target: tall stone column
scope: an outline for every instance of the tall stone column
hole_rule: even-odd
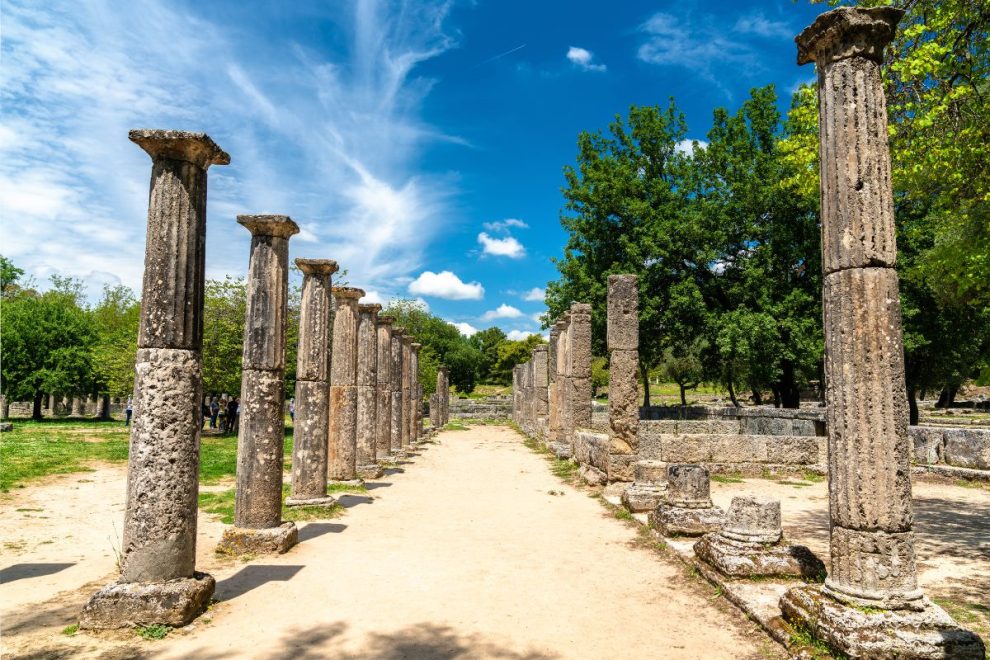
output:
[[[449,367],[442,366],[439,373],[442,375],[442,385],[439,391],[439,398],[441,409],[441,427],[446,425],[449,421],[450,389]]]
[[[284,446],[284,379],[288,286],[288,241],[299,229],[295,222],[283,215],[239,215],[236,220],[252,234],[247,280],[247,302],[243,349],[242,374],[239,414],[234,528],[225,529],[217,551],[235,555],[246,554],[284,553],[298,541],[298,532],[294,523],[282,521],[283,450]]]
[[[607,343],[610,356],[609,371],[610,375],[609,386],[610,453],[608,477],[610,481],[634,481],[634,466],[638,449],[639,406],[638,401],[638,278],[634,275],[625,274],[608,276],[607,313]]]
[[[71,415],[74,417],[80,417],[84,415],[84,407],[82,397],[79,395],[75,395],[72,397],[71,408]]]
[[[532,355],[534,386],[534,424],[538,437],[545,438],[548,420],[549,402],[548,379],[548,346],[543,344],[534,347]]]
[[[435,430],[443,426],[443,406],[442,399],[446,393],[445,376],[444,369],[442,366],[437,373],[435,396],[431,398],[430,407],[430,415],[431,427]]]
[[[207,168],[214,164],[229,164],[229,156],[204,133],[137,129],[128,136],[151,156],[153,162],[149,198],[144,279],[134,389],[134,417],[131,431],[120,581],[97,592],[84,607],[79,621],[82,628],[119,628],[143,624],[186,625],[207,607],[216,584],[212,576],[195,572],[199,454],[202,388],[201,358],[205,244]]]
[[[392,404],[391,416],[390,443],[392,456],[400,456],[403,449],[402,440],[402,430],[405,424],[403,396],[403,382],[405,369],[404,354],[404,342],[403,337],[405,330],[402,326],[392,326],[390,351],[392,364],[391,383],[391,398]]]
[[[402,408],[403,424],[401,432],[401,446],[404,451],[409,445],[412,438],[410,431],[413,423],[412,408],[412,347],[413,339],[411,335],[403,334],[402,339]]]
[[[520,365],[514,365],[512,372],[512,407],[511,418],[514,423],[520,424],[520,404],[521,398]]]
[[[558,437],[551,447],[558,458],[570,458],[573,454],[571,443],[574,428],[571,410],[571,390],[572,384],[570,350],[570,313],[568,310],[556,324],[559,329],[557,359],[557,386],[556,391],[558,414]]]
[[[391,350],[392,331],[394,319],[390,316],[379,316],[376,329],[377,370],[376,393],[377,408],[376,423],[376,457],[379,462],[388,460],[392,454],[391,440],[392,418],[392,370],[393,366]]]
[[[354,481],[358,479],[356,468],[357,416],[357,365],[359,316],[358,301],[364,294],[363,290],[350,287],[334,287],[332,291],[336,302],[336,310],[334,322],[330,387],[328,468],[330,480],[341,482]]]
[[[557,367],[560,329],[557,322],[550,328],[548,350],[548,388],[547,433],[547,444],[558,441],[559,431],[559,409],[557,403],[557,392],[558,384]]]
[[[592,352],[591,345],[591,305],[582,303],[573,303],[570,310],[570,318],[568,328],[568,345],[569,375],[571,380],[569,408],[571,419],[571,434],[576,429],[586,429],[591,427],[592,415],[592,396],[591,373]]]
[[[295,263],[303,274],[296,376],[292,471],[292,494],[286,501],[286,506],[330,506],[336,499],[327,495],[328,428],[330,340],[332,329],[332,275],[338,271],[338,262],[328,259],[296,259]]]
[[[420,434],[422,411],[422,399],[419,380],[418,366],[419,362],[419,352],[422,346],[420,343],[412,342],[410,345],[410,404],[410,424],[409,435],[410,443],[418,442],[420,438]]]
[[[821,171],[822,258],[830,512],[830,574],[823,588],[799,588],[787,592],[780,602],[786,618],[801,621],[832,646],[853,657],[984,657],[980,638],[958,628],[945,612],[926,599],[917,585],[912,522],[908,422],[898,281],[895,269],[896,248],[885,100],[880,70],[886,45],[892,40],[903,10],[884,7],[871,9],[841,8],[825,13],[797,37],[799,63],[815,62],[818,68]]]
[[[356,459],[358,476],[364,479],[373,479],[382,476],[382,469],[377,462],[377,441],[378,435],[377,408],[378,360],[377,316],[382,306],[378,304],[361,304],[359,310],[357,376],[357,430]]]

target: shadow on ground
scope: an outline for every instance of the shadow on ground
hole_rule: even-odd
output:
[[[328,533],[342,533],[347,527],[346,525],[334,523],[330,523],[310,522],[298,530],[298,541],[303,542],[308,541]]]
[[[74,561],[73,563],[31,563],[15,564],[0,570],[0,583],[9,583],[20,579],[31,578],[54,574],[75,565]]]
[[[269,582],[278,581],[289,581],[304,567],[300,565],[247,565],[233,575],[217,583],[216,588],[216,597],[222,601],[229,601]]]

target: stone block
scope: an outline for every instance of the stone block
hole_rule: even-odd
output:
[[[573,451],[571,445],[565,442],[551,442],[549,446],[550,449],[557,459],[571,459],[573,455]]]
[[[14,430],[13,424],[9,422],[2,422],[0,425],[0,432],[9,432]]]
[[[775,436],[767,439],[767,462],[776,464],[799,465],[809,465],[818,463],[819,457],[819,442],[816,436]]]
[[[152,583],[120,582],[106,586],[91,597],[81,612],[79,626],[83,629],[114,629],[156,624],[176,627],[187,625],[208,607],[215,589],[215,579],[206,573],[194,573],[193,577]]]
[[[706,462],[712,459],[710,436],[704,435],[663,435],[661,439],[661,452],[660,459],[670,463],[699,463]]]
[[[666,536],[699,536],[719,530],[724,522],[724,512],[720,507],[696,508],[685,508],[666,503],[660,503],[649,516],[649,525]],[[668,498],[670,492],[668,488]]]
[[[672,506],[684,508],[708,508],[712,506],[710,495],[710,480],[708,470],[699,465],[685,464],[672,464],[667,467],[668,499]]]
[[[954,428],[945,430],[944,436],[945,440],[944,453],[945,463],[953,466],[960,467],[985,470],[990,469],[990,430],[978,429],[961,429]]]
[[[606,473],[591,465],[582,465],[579,470],[579,475],[588,485],[595,486],[599,486],[607,484],[608,478]]]
[[[608,455],[607,471],[609,482],[632,482],[635,478],[635,472],[636,456],[631,454],[616,454],[612,453]]]
[[[711,436],[711,451],[709,460],[728,463],[747,462],[764,462],[768,461],[768,437],[756,435],[719,435]]]
[[[622,501],[625,507],[633,513],[639,513],[652,511],[663,502],[667,491],[666,483],[659,484],[655,483],[641,483],[637,482],[632,484],[623,492]]]
[[[694,544],[694,550],[698,558],[715,568],[724,575],[731,577],[780,577],[803,578],[809,580],[821,579],[826,573],[825,564],[806,547],[780,544],[765,545],[760,543],[739,541],[725,536],[724,532],[708,534]]]
[[[624,274],[622,275],[609,275],[608,280],[607,305],[607,349],[612,350],[637,350],[639,345],[638,292],[638,281],[636,275]]]
[[[782,534],[780,501],[769,498],[753,496],[744,497],[738,496],[732,498],[729,510],[726,517],[726,522],[721,532],[723,536],[736,541],[762,544],[777,543],[781,540]]]
[[[937,427],[914,426],[909,428],[909,435],[912,441],[912,447],[913,453],[912,458],[915,463],[931,465],[942,462],[945,440],[945,429]]]
[[[650,460],[640,460],[635,463],[634,468],[634,479],[636,483],[640,483],[667,484],[667,470],[668,464],[662,461]]]
[[[303,498],[299,498],[287,497],[284,503],[286,507],[306,507],[313,506],[330,507],[337,503],[335,497],[325,496],[327,497]]]
[[[216,553],[238,556],[248,554],[283,554],[298,542],[298,530],[294,522],[284,522],[279,527],[262,528],[256,529],[232,527],[226,528],[216,549]]]
[[[372,464],[357,465],[356,469],[358,477],[363,480],[369,480],[381,478],[384,473],[383,468],[377,463]]]

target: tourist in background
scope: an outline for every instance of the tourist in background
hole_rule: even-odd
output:
[[[125,409],[125,426],[128,427],[130,426],[133,411],[132,398],[128,398]]]

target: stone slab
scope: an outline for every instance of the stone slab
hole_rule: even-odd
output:
[[[731,577],[782,577],[803,578],[809,580],[823,580],[827,569],[823,562],[804,546],[790,545],[784,543],[768,544],[743,542],[728,538],[718,533],[704,535],[694,546],[694,550],[699,559],[711,565],[724,575]]]
[[[216,549],[217,553],[237,556],[247,554],[283,554],[298,542],[298,530],[294,522],[285,522],[277,527],[256,529],[232,527],[225,529],[222,537]]]
[[[986,470],[990,469],[990,430],[949,428],[944,431],[944,462],[952,466],[965,468]]]
[[[284,504],[288,507],[302,507],[317,506],[330,507],[336,504],[336,499],[332,497],[328,496],[327,497],[317,498],[308,498],[298,499],[290,497],[286,498]]]
[[[81,612],[79,626],[83,629],[113,629],[155,624],[177,627],[187,625],[208,607],[214,592],[216,583],[213,577],[204,573],[194,573],[194,577],[151,583],[131,583],[119,582],[106,586],[91,597]]]
[[[650,515],[649,520],[650,526],[659,531],[665,536],[699,536],[719,530],[725,521],[725,513],[720,507],[700,508],[682,508],[661,503]]]
[[[631,512],[636,513],[653,511],[658,505],[662,503],[666,494],[667,488],[666,484],[634,483],[624,490],[621,501],[625,508]]]

